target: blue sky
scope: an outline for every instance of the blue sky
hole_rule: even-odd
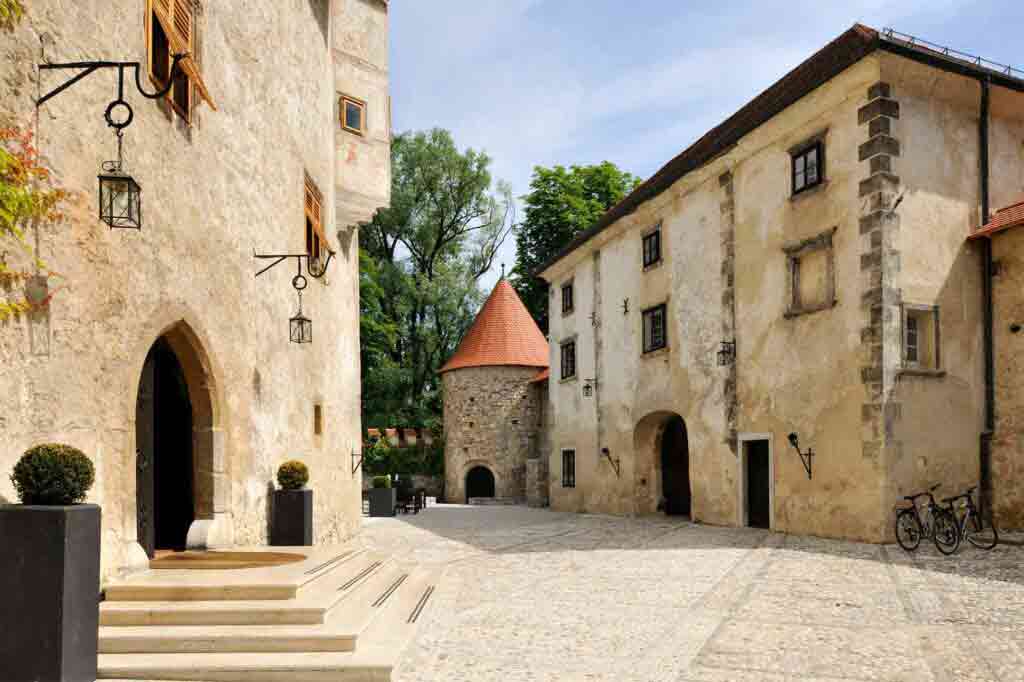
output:
[[[1024,23],[1024,2],[961,0],[876,0],[761,2],[687,2],[676,0],[399,0],[391,4],[391,76],[393,124],[397,131],[443,127],[452,131],[458,146],[486,150],[492,158],[493,176],[510,182],[517,196],[527,191],[533,166],[588,164],[608,160],[644,178],[823,45],[858,21],[877,28],[890,27],[999,62],[1024,68],[1021,34]],[[514,250],[511,237],[500,258],[512,266]],[[498,266],[481,284],[488,288],[497,278]]]

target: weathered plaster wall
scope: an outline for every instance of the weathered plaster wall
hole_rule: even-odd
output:
[[[1016,228],[993,236],[993,256],[999,263],[999,274],[993,285],[995,362],[997,369],[995,390],[996,402],[996,427],[992,445],[992,457],[993,501],[998,520],[1003,528],[1024,528],[1024,350],[1021,346],[1024,341],[1024,332],[1020,331],[1024,323],[1024,229]]]
[[[465,478],[469,470],[479,465],[487,467],[495,476],[495,497],[522,500],[526,499],[526,461],[536,443],[541,404],[539,392],[528,382],[539,373],[537,368],[500,366],[496,367],[469,367],[446,372],[443,376],[445,440],[445,498],[451,502],[466,502]]]
[[[33,232],[43,259],[62,276],[49,310],[0,325],[0,433],[0,498],[14,499],[7,474],[24,449],[41,441],[65,441],[81,448],[95,461],[98,479],[89,499],[103,506],[103,566],[106,576],[140,559],[136,535],[135,466],[135,404],[142,363],[151,344],[170,327],[186,330],[204,363],[205,381],[212,395],[214,422],[205,436],[213,440],[215,542],[260,543],[266,539],[267,493],[279,462],[297,456],[309,464],[315,496],[316,543],[339,542],[356,531],[359,521],[359,488],[350,471],[348,453],[360,448],[357,259],[355,250],[340,249],[326,279],[309,285],[302,302],[314,325],[314,344],[300,347],[289,343],[287,321],[297,307],[290,268],[284,265],[255,280],[252,252],[297,253],[304,249],[303,174],[307,170],[324,192],[327,233],[337,250],[335,174],[336,89],[332,58],[312,4],[261,0],[240,5],[210,2],[201,18],[203,75],[221,111],[201,107],[192,129],[127,88],[136,120],[126,132],[126,164],[143,188],[143,231],[112,231],[96,219],[96,174],[102,160],[114,157],[114,137],[103,121],[103,110],[116,93],[116,82],[110,73],[96,73],[46,105],[40,114],[39,147],[61,183],[77,191],[64,225],[43,225]],[[42,0],[31,3],[24,23],[5,39],[0,65],[2,123],[30,124],[41,38],[47,36],[46,59],[57,62],[93,59],[145,59],[143,0],[64,3]],[[324,433],[313,434],[313,404],[324,405]],[[47,75],[44,85],[55,86],[61,76]]]

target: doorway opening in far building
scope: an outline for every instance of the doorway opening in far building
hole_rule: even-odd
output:
[[[740,525],[757,528],[770,529],[772,525],[772,484],[773,472],[771,442],[768,437],[744,437],[740,437],[741,451],[741,467],[740,486],[741,514]]]
[[[661,440],[661,459],[662,493],[664,500],[664,510],[667,515],[691,515],[691,489],[690,485],[688,439],[686,426],[683,418],[677,415],[670,418],[665,425]]]
[[[472,498],[495,498],[495,479],[493,474],[487,467],[481,466],[475,466],[466,474],[466,493],[467,501]]]

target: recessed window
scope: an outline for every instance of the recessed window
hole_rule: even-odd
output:
[[[642,260],[644,269],[661,261],[661,226],[643,237],[642,244]]]
[[[206,101],[212,108],[216,108],[201,75],[197,46],[194,0],[147,0],[146,31],[148,70],[150,78],[159,88],[165,88],[171,75],[174,54],[186,53],[190,56],[179,62],[179,67],[167,97],[174,111],[187,122],[191,122],[193,112],[199,98]]]
[[[561,291],[562,314],[567,314],[572,312],[574,308],[574,292],[573,283],[571,282],[562,285]]]
[[[310,270],[315,273],[319,270],[320,265],[326,257],[329,250],[322,220],[322,207],[323,197],[317,185],[307,173],[305,177],[304,202],[305,226],[305,243],[306,253],[310,259]]]
[[[824,176],[824,144],[820,140],[792,154],[792,193],[797,194],[821,183]]]
[[[322,435],[323,431],[323,409],[321,404],[314,404],[314,435]]]
[[[667,307],[664,303],[644,311],[642,316],[643,332],[643,352],[647,353],[667,347],[667,328],[666,321]]]
[[[782,250],[786,253],[788,271],[786,317],[791,317],[832,308],[836,303],[835,262],[833,243],[835,228],[800,242],[784,246]]]
[[[562,488],[575,488],[575,450],[562,450]]]
[[[903,308],[903,366],[910,369],[933,370],[940,370],[939,319],[938,306],[921,306],[905,304]]]
[[[561,378],[565,380],[576,376],[576,348],[575,341],[567,341],[561,345]]]
[[[361,135],[365,134],[366,128],[366,103],[353,97],[342,95],[340,102],[340,107],[341,125],[346,130]]]

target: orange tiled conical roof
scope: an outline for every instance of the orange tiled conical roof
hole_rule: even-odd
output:
[[[549,366],[548,343],[523,303],[507,280],[501,279],[492,292],[454,354],[438,373],[469,367],[496,366],[519,366],[545,368]]]

